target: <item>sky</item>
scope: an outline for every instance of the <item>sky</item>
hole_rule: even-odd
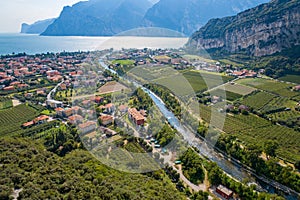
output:
[[[28,23],[30,24],[34,22],[39,20],[58,17],[64,6],[69,5],[73,5],[81,0],[0,0],[0,33],[15,33],[20,32],[22,23]]]

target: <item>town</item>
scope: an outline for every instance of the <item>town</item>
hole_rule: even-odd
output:
[[[299,133],[300,105],[300,86],[294,83],[272,79],[264,75],[264,70],[247,68],[188,54],[180,49],[145,49],[108,50],[97,52],[68,52],[31,55],[22,54],[2,56],[0,60],[1,109],[11,109],[16,113],[25,113],[20,120],[10,116],[6,124],[0,132],[2,135],[9,134],[11,130],[33,139],[46,139],[45,144],[51,144],[51,150],[61,155],[70,152],[75,146],[75,137],[71,148],[67,141],[55,144],[52,132],[68,129],[76,132],[81,139],[80,143],[88,150],[93,151],[97,150],[101,158],[108,155],[116,160],[120,168],[128,167],[132,170],[149,167],[149,163],[137,162],[132,152],[150,153],[155,162],[170,166],[166,172],[173,180],[179,190],[204,191],[208,198],[241,199],[242,193],[235,188],[240,188],[244,191],[254,188],[249,195],[257,196],[260,192],[266,192],[263,188],[253,186],[255,182],[250,181],[245,184],[223,172],[219,174],[218,181],[212,178],[212,170],[221,170],[207,161],[201,166],[194,160],[206,160],[199,156],[196,148],[187,146],[176,129],[161,115],[148,94],[142,88],[137,88],[122,76],[138,77],[138,82],[153,92],[165,102],[165,106],[178,117],[191,122],[191,127],[196,126],[195,134],[200,140],[209,136],[208,129],[212,110],[216,109],[219,114],[225,114],[226,118],[223,130],[213,127],[216,134],[222,134],[215,148],[217,153],[231,160],[236,159],[238,165],[249,166],[257,170],[252,162],[258,161],[263,166],[275,165],[286,171],[288,179],[293,180],[299,159],[298,150],[290,150],[298,145],[297,140],[291,142],[289,138],[284,138],[282,147],[272,141],[266,136],[269,130],[275,133],[285,132],[292,137]],[[182,105],[182,99],[195,100],[199,103],[201,114],[190,112],[186,118],[180,115],[189,109]],[[193,94],[179,86],[177,75],[185,78],[193,89]],[[249,155],[249,152],[257,148],[259,152],[253,160],[245,159],[242,154]],[[251,138],[254,134],[262,140],[261,147],[248,148],[255,144]],[[131,153],[118,158],[114,153],[119,147]],[[289,192],[293,191],[276,182],[272,186]],[[174,139],[178,145],[170,147],[167,145]],[[107,69],[99,63],[99,59],[106,63]],[[186,149],[182,156],[178,152],[182,148]],[[278,159],[275,163],[268,162],[271,158]],[[167,88],[168,84],[174,85],[173,89]],[[174,74],[170,74],[166,69],[173,70]],[[206,86],[207,79],[212,85]],[[268,178],[274,178],[271,172]],[[246,133],[242,138],[239,133]],[[233,152],[233,147],[240,150]],[[142,161],[149,158],[142,156]],[[172,94],[180,94],[178,98]],[[273,148],[264,149],[268,145]],[[292,166],[292,171],[288,170]]]

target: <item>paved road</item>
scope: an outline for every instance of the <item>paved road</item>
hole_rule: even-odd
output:
[[[61,82],[55,86],[56,87],[52,89],[47,96],[47,100],[53,100],[52,95],[54,93],[55,93],[59,86],[63,83],[65,82],[63,81]]]

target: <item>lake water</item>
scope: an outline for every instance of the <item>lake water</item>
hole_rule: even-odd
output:
[[[148,37],[129,37],[125,36],[111,37],[60,37],[62,36],[52,37],[35,35],[21,34],[0,34],[0,55],[4,55],[13,53],[24,53],[31,54],[51,52],[74,51],[88,51],[101,50],[111,48],[117,49],[126,48],[151,48],[155,49],[160,48],[179,48],[183,46],[188,40],[188,38]]]

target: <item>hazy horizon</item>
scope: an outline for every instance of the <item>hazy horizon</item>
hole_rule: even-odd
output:
[[[70,6],[80,1],[88,1],[86,0],[29,0],[12,0],[8,1],[0,1],[0,33],[19,33],[21,30],[21,24],[24,23],[31,24],[37,21],[58,17],[62,10],[64,6]],[[148,0],[154,4],[160,0]]]
[[[54,18],[58,17],[64,6],[73,5],[81,0],[42,0],[44,1],[38,0],[12,0],[8,1],[0,1],[0,33],[16,33],[20,32],[22,23],[26,23],[31,24],[37,21],[45,19]]]

